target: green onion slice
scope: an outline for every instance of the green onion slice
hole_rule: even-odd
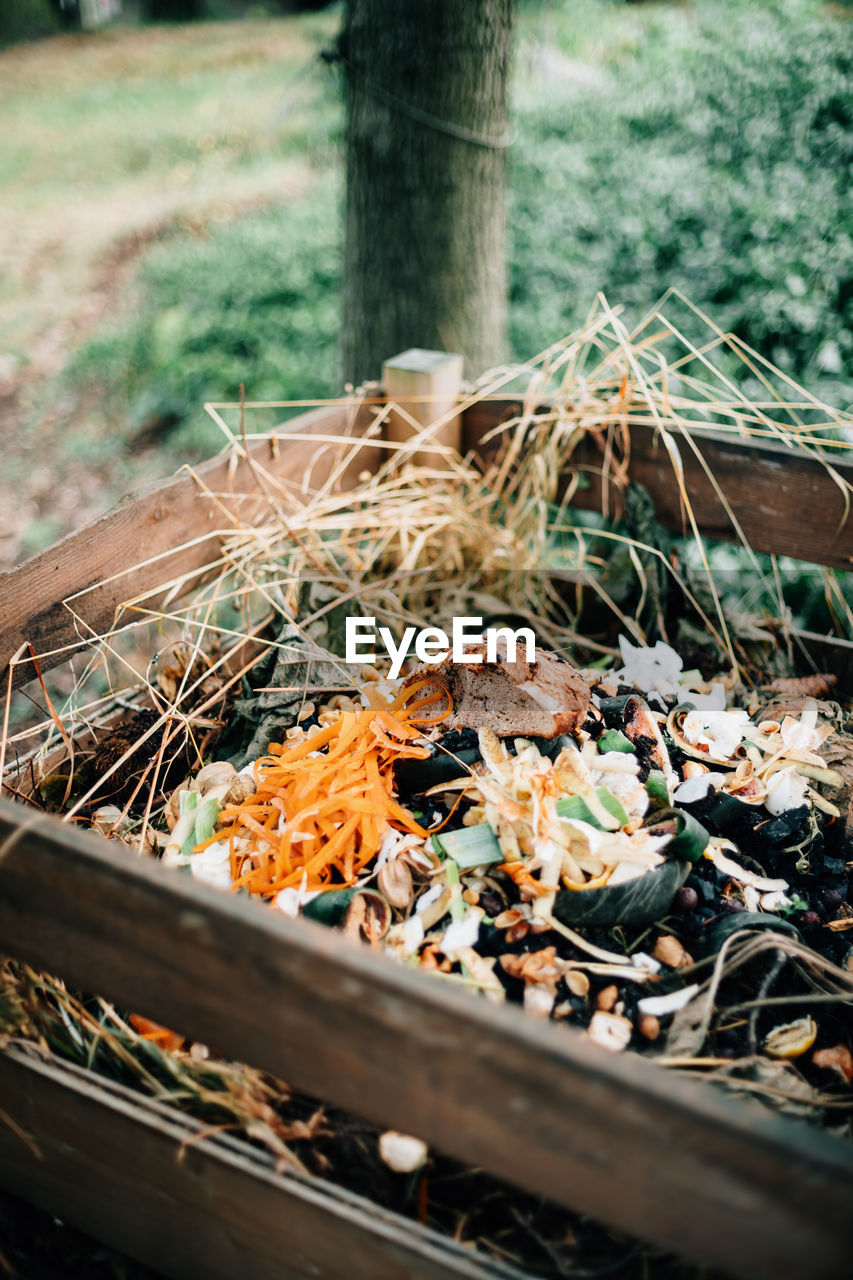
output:
[[[616,751],[628,754],[634,754],[634,747],[629,738],[618,729],[611,729],[604,732],[598,740],[597,744],[600,753]]]
[[[457,867],[466,870],[475,867],[504,861],[504,857],[492,828],[487,822],[468,827],[464,827],[431,836],[433,845],[439,854],[454,861]]]
[[[557,802],[555,808],[559,817],[585,822],[602,830],[615,831],[628,823],[629,815],[615,794],[603,785],[593,792],[565,797]]]

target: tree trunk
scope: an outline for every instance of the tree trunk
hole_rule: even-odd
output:
[[[20,40],[31,39],[50,34],[58,29],[57,17],[48,0],[0,0],[0,46]]]
[[[466,374],[475,375],[506,358],[506,240],[505,207],[508,84],[513,0],[349,0],[340,48],[348,83],[346,245],[343,357],[346,381],[358,382],[379,376],[382,360],[412,346],[460,352],[466,357]]]

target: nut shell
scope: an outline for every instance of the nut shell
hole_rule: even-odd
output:
[[[801,1056],[812,1047],[817,1036],[818,1026],[811,1017],[803,1017],[792,1022],[776,1026],[766,1036],[764,1042],[765,1051],[774,1058],[791,1059]]]

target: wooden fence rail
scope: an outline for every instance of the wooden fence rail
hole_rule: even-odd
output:
[[[610,1055],[567,1027],[531,1019],[515,1008],[489,1005],[303,919],[290,920],[253,902],[215,891],[42,815],[26,815],[6,801],[0,803],[0,948],[158,1021],[380,1124],[413,1132],[438,1148],[523,1187],[734,1275],[769,1280],[784,1276],[841,1277],[848,1260],[853,1150],[820,1134],[729,1100],[699,1083],[675,1077],[632,1055]]]

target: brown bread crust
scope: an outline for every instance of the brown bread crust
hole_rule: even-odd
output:
[[[502,661],[486,663],[486,644],[472,644],[467,652],[481,655],[481,664],[455,663],[448,657],[436,665],[421,664],[405,678],[404,687],[427,678],[437,691],[441,688],[449,693],[453,703],[452,713],[444,723],[449,728],[479,728],[488,725],[501,737],[532,735],[546,737],[575,732],[587,717],[590,699],[590,689],[585,679],[575,668],[552,652],[536,647],[534,663],[521,658],[513,663]],[[418,693],[425,698],[434,690],[425,688]]]

